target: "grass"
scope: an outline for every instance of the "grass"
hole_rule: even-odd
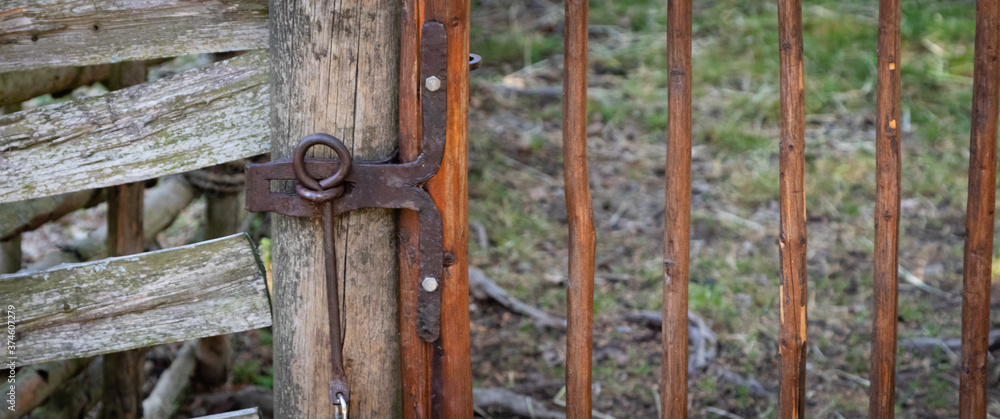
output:
[[[777,358],[777,128],[779,115],[776,5],[772,2],[720,0],[695,3],[693,60],[694,120],[692,239],[690,308],[710,321],[720,340],[719,355],[708,369],[691,376],[692,413],[710,405],[747,417],[774,417]],[[665,2],[591,0],[590,163],[598,237],[598,269],[595,305],[595,382],[603,384],[594,408],[621,417],[655,416],[650,390],[655,388],[659,367],[658,336],[635,325],[621,332],[623,315],[633,310],[659,310],[666,113]],[[867,412],[867,389],[838,375],[835,370],[867,378],[870,347],[874,186],[874,108],[877,2],[823,0],[803,4],[806,75],[810,335],[809,412],[851,417]],[[470,218],[484,226],[489,246],[481,248],[474,229],[470,236],[470,260],[517,297],[557,314],[565,310],[566,224],[561,183],[560,102],[535,95],[498,95],[488,86],[512,83],[526,87],[558,86],[561,79],[561,5],[507,0],[473,3],[472,51],[482,55],[487,66],[474,75],[470,154]],[[900,263],[930,284],[955,294],[961,290],[961,254],[966,193],[975,7],[970,1],[914,1],[904,4],[902,30],[903,213]],[[478,382],[490,385],[495,371],[536,371],[546,378],[561,379],[563,335],[544,335],[513,320],[519,327],[503,333],[506,344],[473,333],[473,357],[489,361],[490,369],[473,367]],[[901,416],[935,416],[957,411],[957,365],[944,353],[900,353],[898,411]],[[960,307],[902,284],[899,337],[959,337]],[[768,396],[747,395],[748,388],[719,378],[724,371],[755,378],[768,390]],[[619,346],[628,348],[624,357],[605,356]],[[504,360],[490,355],[499,347],[505,348]],[[555,360],[538,362],[550,350]],[[485,308],[476,321],[494,314]],[[535,396],[552,397],[547,387]]]

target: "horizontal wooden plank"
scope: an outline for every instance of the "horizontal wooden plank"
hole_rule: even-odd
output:
[[[269,150],[268,103],[268,61],[266,52],[253,52],[203,68],[102,95],[0,116],[0,203],[34,198],[143,180],[196,169],[265,153]]]
[[[260,417],[258,408],[252,408],[248,409],[245,409],[238,411],[224,413],[208,416],[201,417],[195,419],[259,419]]]
[[[0,4],[0,72],[6,72],[48,67],[78,66],[193,54],[266,48],[268,41],[268,0],[6,0]]]
[[[231,333],[269,326],[271,322],[270,304],[266,290],[263,268],[248,235],[239,234],[197,244],[158,251],[77,264],[61,265],[46,271],[0,276],[0,301],[15,313],[16,359],[21,365],[44,361],[84,357],[170,342]]]

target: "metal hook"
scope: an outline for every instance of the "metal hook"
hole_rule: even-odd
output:
[[[348,419],[348,413],[347,415],[348,410],[347,403],[343,396],[338,392],[337,397],[339,400],[339,415],[342,415],[342,419]],[[339,416],[335,411],[335,417]]]

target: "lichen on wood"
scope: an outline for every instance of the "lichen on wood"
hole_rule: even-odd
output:
[[[265,153],[269,150],[268,101],[268,65],[266,52],[247,54],[209,66],[102,95],[34,109],[0,117],[0,203],[15,201],[138,181],[196,169]]]
[[[6,0],[0,5],[0,72],[6,72],[51,67],[77,66],[110,63],[194,54],[266,48],[268,40],[268,2],[264,0],[102,0],[91,1],[70,0]]]
[[[17,342],[18,358],[22,364],[91,356],[158,344],[260,328],[271,325],[270,303],[266,291],[263,268],[253,245],[245,233],[192,245],[86,263],[62,265],[50,270],[0,276],[0,300],[14,306],[21,317],[17,320]]]

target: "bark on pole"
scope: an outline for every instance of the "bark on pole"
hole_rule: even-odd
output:
[[[289,158],[302,138],[313,133],[327,133],[342,140],[358,159],[378,159],[390,155],[397,146],[400,2],[391,0],[349,0],[338,2],[315,0],[285,0],[270,3],[271,105],[272,158]],[[390,210],[360,210],[339,217],[336,237],[341,296],[344,362],[351,394],[349,411],[352,417],[399,417],[400,411],[399,323],[395,215]],[[320,220],[273,215],[273,237],[275,377],[275,418],[329,418],[335,414],[328,395],[331,370],[321,225]],[[312,153],[324,157],[333,157],[332,151],[316,147]]]

